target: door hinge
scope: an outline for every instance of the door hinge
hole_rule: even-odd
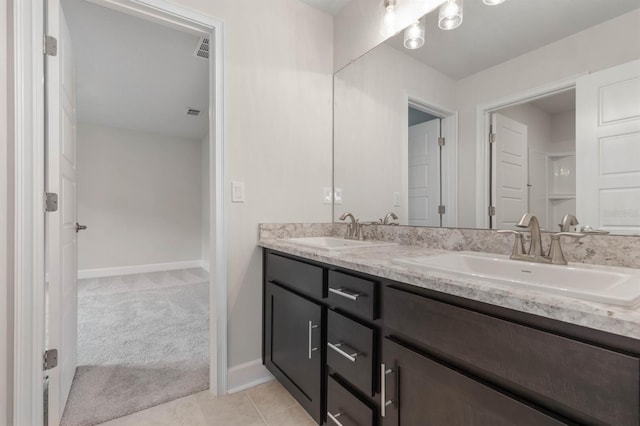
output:
[[[58,210],[58,195],[55,193],[51,193],[47,192],[46,194],[45,192],[45,212],[54,212]]]
[[[444,137],[439,137],[438,140],[438,144],[440,147],[444,147],[446,142]]]
[[[496,210],[495,206],[490,206],[488,209],[489,216],[495,216],[496,212]]]
[[[494,133],[490,133],[489,136],[489,143],[491,144],[496,142],[496,134]]]
[[[446,211],[446,207],[443,205],[439,205],[438,208],[438,214],[440,215],[444,215]]]
[[[46,350],[43,355],[43,370],[49,370],[58,366],[58,353],[57,349],[49,349],[51,350]]]
[[[43,48],[43,52],[45,55],[52,56],[57,56],[57,40],[56,38],[51,36],[45,35],[44,38]]]

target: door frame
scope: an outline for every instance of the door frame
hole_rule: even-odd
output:
[[[489,229],[489,217],[488,212],[490,191],[489,179],[491,178],[489,174],[489,131],[491,123],[491,114],[501,109],[525,103],[576,88],[577,79],[588,73],[584,72],[559,80],[493,100],[476,106],[476,121],[475,126],[476,148],[476,187],[475,196],[476,200],[475,223],[475,228],[484,229]]]
[[[447,108],[442,107],[430,101],[427,101],[411,95],[406,95],[406,105],[435,116],[441,119],[441,134],[446,136],[446,149],[441,152],[442,164],[441,174],[442,180],[442,200],[447,209],[452,214],[445,214],[442,223],[442,227],[457,227],[458,219],[457,197],[458,157],[458,112]],[[406,120],[403,132],[403,141],[404,141],[402,154],[403,170],[408,170],[408,162],[405,168],[408,157],[408,147],[406,142],[408,141],[408,112],[406,112]],[[451,118],[450,122],[445,125],[442,121],[446,118]],[[408,194],[403,201],[408,209]],[[408,181],[408,176],[403,172],[403,179],[407,179],[405,186]]]
[[[14,209],[15,227],[15,253],[13,262],[15,270],[13,306],[14,311],[13,342],[13,423],[18,424],[43,424],[43,403],[42,356],[44,349],[45,302],[44,298],[45,266],[45,215],[43,206],[45,158],[44,145],[44,60],[42,44],[44,29],[44,2],[40,0],[13,1],[13,75],[15,148],[13,158],[15,177]],[[209,160],[211,185],[209,194],[210,212],[210,317],[209,338],[211,392],[219,396],[227,392],[227,290],[226,199],[224,189],[226,181],[225,117],[224,44],[224,24],[222,20],[163,0],[88,0],[93,3],[187,31],[206,31],[214,42],[214,53],[210,67],[209,122]]]

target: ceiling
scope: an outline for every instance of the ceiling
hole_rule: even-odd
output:
[[[576,93],[574,88],[554,95],[544,97],[530,102],[530,104],[551,115],[572,111],[576,110]]]
[[[317,9],[328,13],[335,16],[352,0],[300,0],[303,2]]]
[[[209,72],[208,61],[193,55],[199,40],[197,36],[181,32],[174,29],[80,0],[63,0],[63,6],[69,25],[76,58],[77,74],[77,122],[85,122],[193,139],[201,139],[208,133],[208,86]],[[189,107],[201,110],[199,117],[187,116],[186,111]]]
[[[456,29],[448,31],[440,30],[437,25],[438,8],[426,16],[426,41],[424,46],[415,50],[408,50],[403,47],[403,32],[388,40],[387,44],[406,53],[433,68],[457,80],[473,74],[543,46],[640,7],[640,0],[509,0],[497,6],[485,6],[481,0],[465,0],[464,5],[464,18],[462,25]]]

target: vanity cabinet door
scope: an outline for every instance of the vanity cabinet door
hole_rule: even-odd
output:
[[[264,337],[265,335],[264,360],[265,365],[317,422],[321,424],[321,389],[323,371],[322,340],[323,307],[275,284],[267,283],[265,287]]]
[[[440,426],[539,426],[568,424],[537,410],[531,406],[510,397],[475,380],[393,341],[385,338],[383,345],[383,363],[386,373],[381,384],[386,405],[383,420],[384,426],[415,426],[419,425]]]

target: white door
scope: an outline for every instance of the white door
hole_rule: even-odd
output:
[[[438,138],[440,134],[440,120],[437,119],[422,123],[409,127],[408,136],[408,225],[415,226],[440,226],[440,217],[438,211],[438,206],[440,201],[439,162],[439,151]]]
[[[49,425],[57,425],[61,418],[75,372],[77,356],[77,271],[76,196],[76,118],[75,67],[69,31],[59,0],[48,0],[47,33],[57,38],[57,56],[46,56],[47,76],[47,191],[58,194],[58,211],[47,213],[46,232],[46,249],[48,282],[47,291],[47,347],[58,349],[58,366],[49,371]]]
[[[615,233],[632,234],[640,234],[640,59],[632,62],[588,75],[578,79],[576,87],[576,214],[580,223]]]
[[[492,198],[495,209],[495,215],[492,222],[492,229],[513,229],[524,213],[528,212],[527,181],[527,126],[495,112],[492,116],[492,129],[496,136],[492,151]]]
[[[538,219],[542,227],[548,230],[557,230],[556,226],[549,222],[549,218],[548,182],[547,153],[532,149],[529,151],[528,164],[528,211],[535,215]]]

